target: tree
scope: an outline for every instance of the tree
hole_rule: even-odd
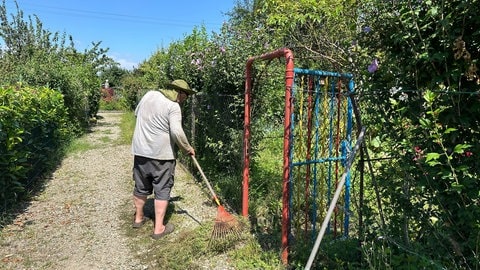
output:
[[[89,117],[94,117],[98,110],[100,94],[99,92],[100,82],[96,74],[102,67],[114,61],[105,55],[108,50],[100,47],[101,42],[93,43],[91,48],[87,49],[82,53],[77,51],[73,42],[73,38],[65,33],[54,32],[44,29],[41,20],[36,16],[29,16],[27,22],[17,3],[17,12],[9,17],[4,0],[0,8],[0,36],[6,44],[0,52],[0,79],[3,84],[12,84],[21,83],[33,86],[46,86],[63,94],[72,125],[76,127],[81,135],[83,127],[89,126]]]
[[[129,74],[129,71],[120,67],[121,66],[117,63],[113,63],[105,66],[102,66],[98,76],[101,82],[106,82],[106,80],[108,80],[110,87],[114,87],[118,88],[122,86],[121,84],[122,80],[125,76]]]
[[[333,70],[340,72],[352,72],[350,56],[350,49],[357,31],[358,9],[359,2],[352,0],[347,1],[343,0],[327,1],[309,0],[293,1],[265,0],[263,1],[256,1],[258,11],[265,19],[265,27],[269,29],[274,36],[281,37],[285,46],[293,50],[296,58],[304,66],[312,69]]]

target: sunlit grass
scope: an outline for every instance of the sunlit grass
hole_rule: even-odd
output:
[[[103,143],[108,143],[112,141],[112,140],[111,138],[107,136],[104,136],[100,138],[100,141]]]
[[[132,217],[133,212],[128,210],[124,210],[123,219],[123,225],[130,240],[130,249],[139,251],[135,254],[148,268],[157,269],[160,265],[162,269],[211,269],[206,267],[229,265],[235,269],[285,269],[281,263],[278,254],[278,250],[264,251],[255,236],[249,233],[249,229],[246,225],[246,221],[238,217],[240,222],[245,225],[241,233],[238,237],[211,238],[214,225],[214,220],[205,222],[189,230],[176,231],[172,236],[168,236],[161,240],[155,241],[149,238],[153,225],[152,221],[148,221],[142,228],[138,229],[131,228]],[[171,203],[167,214],[173,224],[177,224],[181,223],[182,215],[170,214],[175,211],[175,206]],[[149,207],[147,201],[147,211],[153,211],[151,204]],[[130,202],[126,202],[124,209],[127,209]]]
[[[119,143],[124,144],[130,144],[133,136],[133,132],[135,127],[135,116],[133,111],[128,111],[123,114],[121,119],[120,126],[121,131],[120,134]]]
[[[261,247],[256,238],[251,235],[245,240],[243,246],[229,252],[229,253],[232,258],[232,263],[236,269],[259,269],[280,270],[285,268],[281,262],[278,250],[265,250]]]
[[[100,101],[100,110],[113,111],[113,110],[120,111],[124,109],[124,108],[123,104],[121,100],[115,100],[107,102],[102,99]]]
[[[66,153],[67,155],[81,153],[97,148],[92,144],[86,141],[85,141],[83,137],[73,139],[67,147],[66,149]]]

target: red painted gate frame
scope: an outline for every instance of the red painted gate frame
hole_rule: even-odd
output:
[[[252,79],[252,74],[251,69],[255,60],[268,60],[283,57],[286,59],[285,81],[285,108],[284,131],[283,167],[283,178],[282,212],[282,246],[281,257],[283,265],[288,263],[288,237],[289,219],[288,215],[289,211],[289,187],[288,182],[290,170],[289,163],[290,163],[289,144],[292,106],[291,95],[291,90],[293,85],[294,75],[294,59],[293,54],[288,48],[284,48],[258,56],[251,57],[247,60],[245,74],[246,79],[245,84],[244,123],[243,146],[243,168],[242,197],[242,215],[248,218],[248,196],[249,178],[250,156],[249,152],[250,148],[250,126]]]

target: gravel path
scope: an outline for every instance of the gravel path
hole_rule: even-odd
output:
[[[2,229],[0,236],[0,269],[158,269],[151,265],[142,265],[131,250],[131,239],[126,235],[125,215],[132,215],[134,210],[131,201],[132,184],[131,175],[132,157],[130,153],[130,145],[121,145],[117,143],[121,113],[105,112],[91,132],[81,140],[92,146],[91,150],[67,156],[48,181],[43,191],[32,200],[26,210],[18,215],[13,223]],[[216,214],[216,208],[208,203],[208,195],[185,169],[180,164],[177,168],[175,185],[172,196],[183,199],[174,202],[176,213],[183,216],[172,237],[183,229],[189,229],[207,220],[211,220]],[[226,266],[213,266],[208,269],[227,269]],[[137,236],[148,238],[149,234]]]

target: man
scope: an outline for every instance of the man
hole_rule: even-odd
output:
[[[132,143],[132,152],[134,156],[133,176],[135,183],[133,198],[136,210],[133,224],[133,228],[139,228],[146,222],[143,209],[148,196],[154,193],[155,198],[154,203],[155,214],[154,229],[151,238],[159,239],[175,230],[173,224],[163,224],[172,188],[174,184],[174,174],[176,162],[175,144],[186,154],[195,155],[195,151],[189,143],[182,127],[182,118],[180,104],[186,100],[188,96],[197,93],[192,90],[184,80],[173,80],[166,89],[148,91],[141,99],[135,111],[136,123]]]

